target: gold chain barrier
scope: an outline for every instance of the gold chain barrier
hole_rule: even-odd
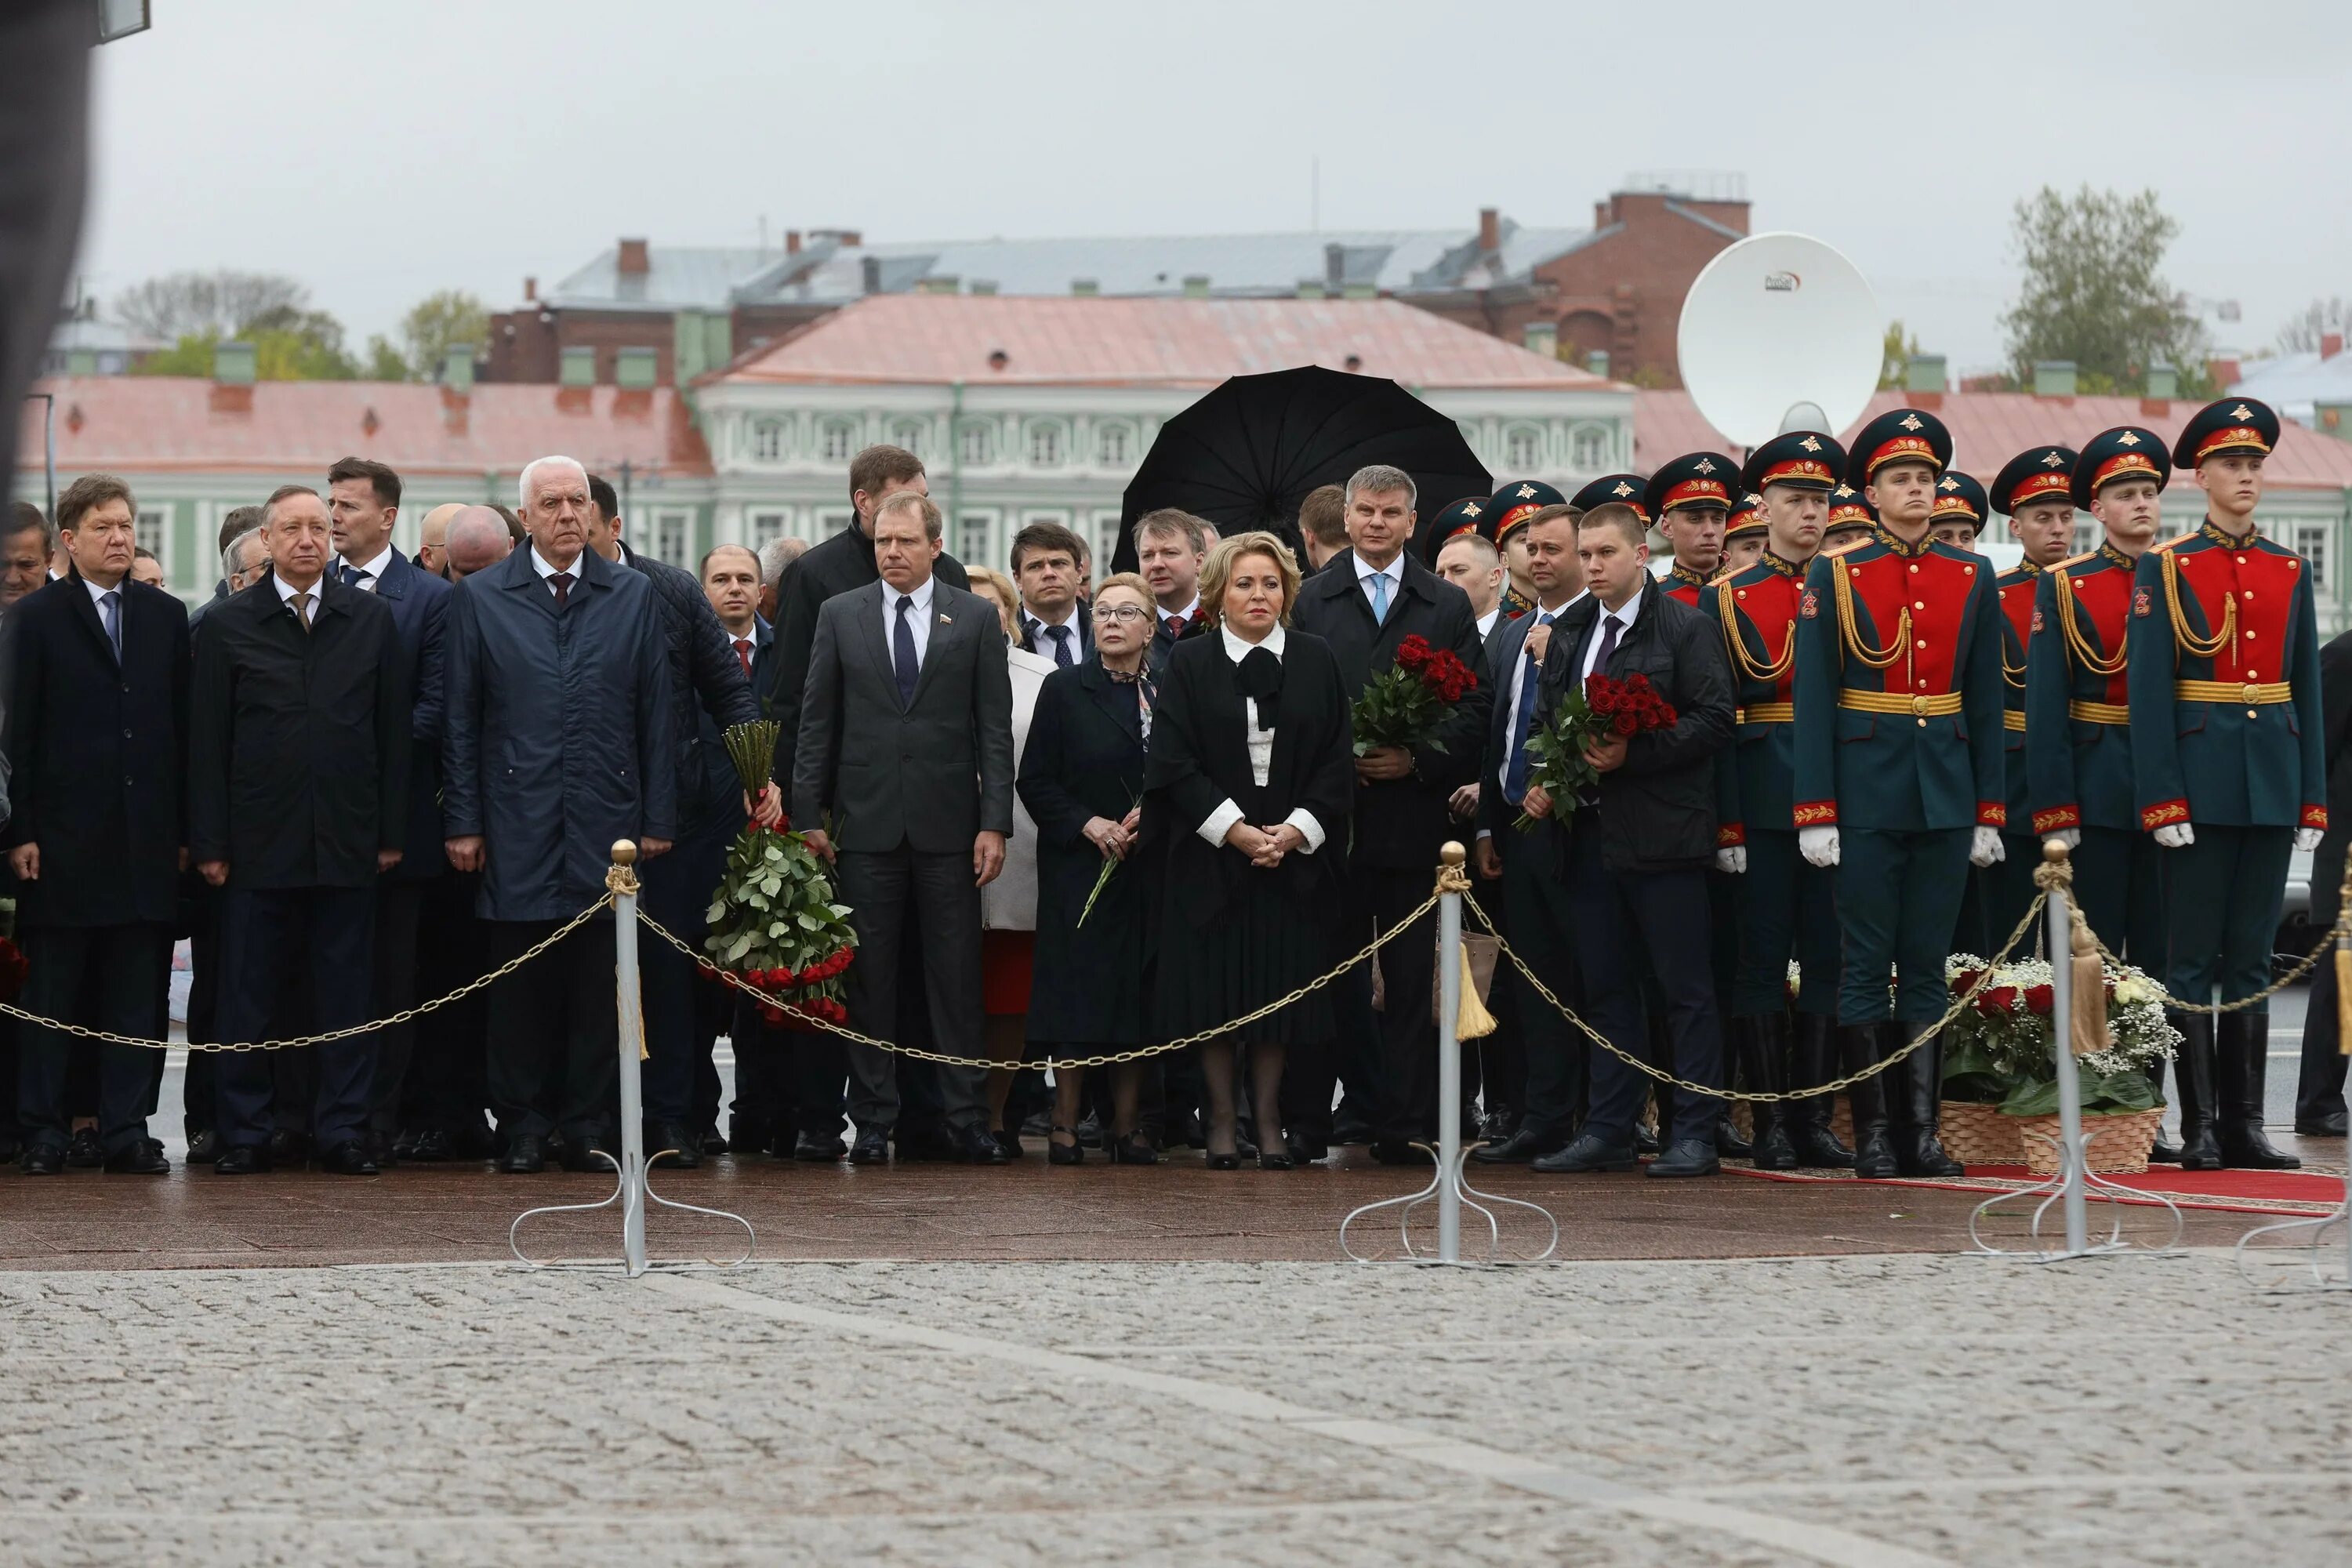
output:
[[[187,1050],[203,1052],[236,1053],[299,1048],[338,1041],[416,1019],[484,988],[538,957],[613,903],[609,891],[543,940],[495,970],[437,998],[407,1008],[383,1019],[299,1038],[257,1042],[184,1043]],[[175,1042],[122,1035],[49,1019],[7,1003],[0,1003],[0,1015],[95,1041],[158,1049],[171,1049]]]

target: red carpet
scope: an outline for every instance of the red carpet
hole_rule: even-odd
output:
[[[2163,1194],[2182,1207],[2308,1216],[2342,1204],[2346,1190],[2343,1175],[2308,1172],[2226,1171],[2189,1173],[2169,1166],[2153,1166],[2145,1173],[2107,1176],[2104,1179],[2132,1191]],[[2018,1190],[2042,1181],[2021,1164],[1969,1166],[1964,1177],[1947,1179],[1900,1179],[1873,1184],[1991,1193]],[[1777,1181],[1854,1181],[1847,1173],[1772,1173],[1727,1165],[1726,1173]]]

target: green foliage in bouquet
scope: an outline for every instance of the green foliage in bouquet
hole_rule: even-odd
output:
[[[2001,966],[1947,1029],[1942,1097],[1995,1106],[2005,1115],[2034,1116],[2058,1113],[2052,966],[2032,959]],[[2173,1056],[2181,1037],[2164,1016],[2158,990],[2140,969],[2109,963],[2103,966],[2111,1045],[2103,1051],[2074,1058],[2085,1115],[2118,1114],[2152,1109],[2159,1103],[2147,1069]],[[1958,953],[1948,961],[1948,983],[1955,998],[1968,992],[1986,968],[1984,959]]]
[[[818,1018],[839,1023],[846,1018],[839,976],[852,962],[856,938],[848,907],[835,902],[826,866],[787,825],[777,830],[747,826],[729,851],[725,872],[705,918],[711,930],[705,942],[713,967],[740,973],[747,983]],[[725,733],[726,745],[747,793],[756,795],[770,779],[779,726],[770,720],[733,726]],[[769,1004],[762,1012],[772,1025],[787,1020],[782,1008]]]

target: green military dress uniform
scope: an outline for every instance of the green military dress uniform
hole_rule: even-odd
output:
[[[1948,1004],[1945,965],[1967,879],[1974,828],[2005,824],[1998,599],[1984,558],[1932,541],[1909,545],[1881,527],[1870,540],[1814,558],[1799,613],[1794,696],[1794,826],[1839,829],[1837,898],[1843,960],[1838,1010],[1841,1057],[1850,1071],[1884,1055],[1934,1023]],[[1864,1174],[1958,1173],[1934,1138],[1940,1087],[1940,1046],[1933,1041],[1907,1058],[1885,1110],[1855,1097],[1858,1170]],[[1878,468],[1896,462],[1926,462],[1941,472],[1952,448],[1941,422],[1924,411],[1897,408],[1864,426],[1849,462],[1848,484],[1866,484]],[[1891,1013],[1900,1028],[1888,1032],[1890,968],[1896,976]]]
[[[2270,954],[2295,829],[2326,827],[2323,722],[2312,576],[2297,554],[2255,533],[2233,537],[2208,519],[2196,532],[2152,549],[2137,563],[2128,639],[2128,701],[2136,800],[2143,830],[2189,826],[2194,842],[2166,850],[2168,957],[2163,982],[2173,997],[2195,1009],[2173,1016],[2185,1038],[2178,1064],[2185,1169],[2225,1165],[2285,1169],[2300,1163],[2271,1147],[2263,1132],[2267,1010],[2204,1013],[2209,999],[2247,997],[2267,985]],[[2267,454],[2278,438],[2277,416],[2254,399],[2223,399],[2193,417],[2175,446],[2175,466],[2200,466],[2231,453]]]

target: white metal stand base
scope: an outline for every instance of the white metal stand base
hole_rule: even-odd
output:
[[[1433,1173],[1428,1184],[1417,1192],[1361,1205],[1346,1216],[1340,1226],[1340,1246],[1351,1260],[1360,1262],[1403,1261],[1436,1266],[1486,1267],[1539,1263],[1550,1260],[1557,1252],[1559,1233],[1556,1218],[1541,1205],[1478,1190],[1466,1182],[1466,1162],[1471,1150],[1484,1145],[1476,1142],[1462,1149],[1448,1167],[1437,1150],[1417,1143],[1433,1156]],[[1413,1212],[1424,1204],[1440,1201],[1449,1192],[1454,1202],[1475,1212],[1486,1221],[1490,1237],[1484,1258],[1465,1258],[1456,1256],[1449,1258],[1416,1246],[1412,1232]],[[1529,1210],[1541,1218],[1550,1232],[1545,1247],[1530,1256],[1503,1257],[1498,1220],[1490,1205]],[[1378,1211],[1396,1207],[1399,1230],[1398,1251],[1359,1252],[1348,1234],[1357,1221]]]
[[[2185,1221],[2178,1205],[2163,1194],[2144,1193],[2107,1180],[2088,1170],[2085,1149],[2099,1132],[2081,1132],[2071,1140],[2031,1133],[2052,1145],[2060,1161],[2060,1171],[2036,1186],[1987,1199],[1971,1211],[1968,1228],[1977,1254],[2044,1264],[2140,1250],[2160,1253],[2177,1253]],[[2034,1204],[2026,1232],[2036,1245],[2031,1251],[1996,1247],[1984,1235],[1979,1224],[2007,1205]],[[2124,1199],[2135,1200],[2135,1206],[2162,1206],[2170,1219],[2169,1235],[2162,1244],[2151,1248],[2126,1240],[2121,1233]],[[2090,1242],[2079,1217],[2084,1201],[2095,1197],[2112,1205],[2115,1215],[2106,1239]],[[2042,1225],[2053,1206],[2074,1209],[2064,1241],[2044,1237]]]
[[[2266,1293],[2284,1294],[2352,1291],[2352,1172],[2347,1172],[2347,1198],[2327,1215],[2264,1225],[2248,1231],[2236,1246],[2232,1257],[2243,1279]],[[2263,1259],[2260,1266],[2271,1278],[2262,1278],[2250,1264],[2249,1247],[2260,1237],[2308,1229],[2310,1237],[2305,1244],[2256,1249],[2254,1255]],[[2326,1232],[2335,1226],[2344,1227],[2341,1244],[2326,1242]],[[2308,1282],[2293,1279],[2299,1264],[2308,1268]],[[2330,1258],[2336,1259],[2336,1267],[2330,1268]]]

